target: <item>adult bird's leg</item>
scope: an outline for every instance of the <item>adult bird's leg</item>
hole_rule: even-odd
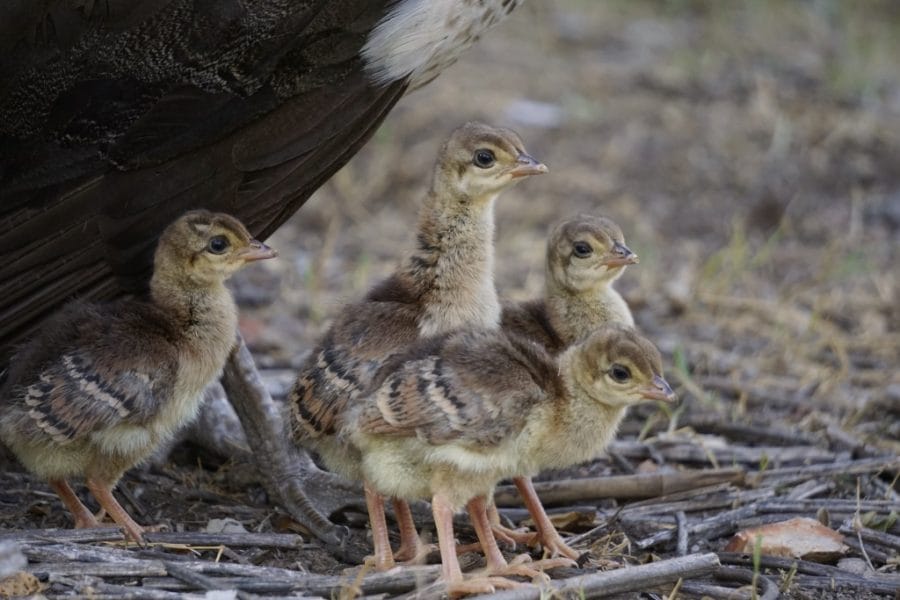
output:
[[[359,487],[337,476],[318,469],[306,453],[291,443],[283,425],[282,411],[265,389],[251,355],[239,334],[236,344],[225,366],[222,382],[228,397],[240,420],[260,473],[264,479],[264,485],[272,498],[322,541],[333,549],[340,549],[348,535],[348,530],[329,521],[327,515],[349,505],[361,503],[361,491]]]
[[[79,499],[66,480],[62,479],[52,479],[47,482],[57,494],[73,516],[75,521],[75,528],[91,528],[98,527],[101,525],[93,514]]]

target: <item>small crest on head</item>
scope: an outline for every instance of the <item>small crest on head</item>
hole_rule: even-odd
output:
[[[624,235],[620,227],[613,221],[606,217],[587,214],[579,214],[560,221],[552,228],[551,239],[573,241],[581,237],[593,237],[609,246],[614,242],[624,243]]]
[[[654,344],[640,334],[632,327],[620,324],[611,323],[599,329],[584,343],[590,353],[602,356],[609,362],[628,362],[643,373],[649,376],[661,374],[662,370],[662,360],[659,351]]]

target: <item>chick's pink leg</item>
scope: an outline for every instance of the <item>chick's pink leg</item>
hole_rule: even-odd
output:
[[[468,580],[464,580],[457,556],[453,525],[453,518],[454,510],[452,505],[443,495],[437,494],[432,498],[432,507],[442,561],[442,578],[446,586],[448,595],[453,598],[469,594],[492,593],[498,588],[516,587],[517,583],[495,577],[476,577]]]
[[[487,572],[492,575],[517,575],[543,581],[550,579],[540,571],[531,567],[514,561],[514,564],[509,564],[503,556],[496,542],[487,513],[486,500],[484,496],[478,496],[467,502],[467,507],[471,521],[475,529],[487,562]],[[523,555],[527,561],[531,559],[527,555]]]
[[[115,498],[111,491],[111,486],[104,482],[89,476],[86,480],[86,485],[92,494],[107,513],[118,525],[124,529],[127,538],[139,544],[144,544],[143,536],[144,528],[136,523]]]
[[[384,497],[372,487],[369,482],[365,480],[364,487],[367,508],[368,510],[373,540],[375,569],[379,571],[387,571],[395,566],[393,555],[390,546],[384,508]]]
[[[535,545],[538,540],[538,535],[533,532],[525,530],[514,530],[502,525],[498,509],[495,504],[491,503],[487,508],[487,515],[493,532],[496,539],[514,547],[519,543],[529,546]]]
[[[99,522],[91,512],[79,499],[65,479],[52,479],[47,482],[57,494],[73,516],[75,521],[75,528],[92,528],[100,526]]]
[[[433,547],[422,543],[415,526],[409,504],[404,500],[397,498],[393,498],[392,503],[397,520],[400,534],[400,546],[394,554],[394,560],[417,564],[423,562],[427,554]]]
[[[547,515],[529,477],[516,477],[513,481],[523,499],[526,506],[536,525],[538,538],[544,548],[551,556],[560,555],[572,560],[577,560],[579,553],[566,544]]]

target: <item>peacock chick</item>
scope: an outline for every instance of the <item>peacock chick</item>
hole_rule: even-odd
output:
[[[442,559],[442,576],[451,595],[490,592],[511,582],[491,575],[504,574],[506,563],[491,532],[484,501],[499,480],[509,477],[529,477],[547,468],[565,468],[595,458],[613,437],[629,405],[648,400],[674,401],[674,394],[662,374],[660,354],[653,344],[628,327],[608,324],[555,358],[537,343],[502,331],[463,331],[422,341],[383,366],[373,392],[356,400],[341,432],[361,452],[363,476],[374,490],[400,499],[431,499]],[[466,505],[488,562],[488,573],[465,581],[456,556],[452,515]]]
[[[382,363],[420,338],[471,326],[495,329],[499,326],[501,308],[494,284],[494,202],[504,190],[526,177],[547,172],[547,167],[530,156],[516,132],[479,123],[467,123],[454,131],[438,153],[429,190],[419,211],[414,250],[404,259],[396,271],[369,291],[364,299],[344,308],[301,370],[288,398],[293,442],[318,452],[327,468],[355,482],[362,479],[359,454],[338,435],[345,415]],[[395,560],[412,560],[424,554],[408,505],[403,501],[393,502],[400,529],[401,543],[396,555],[391,553],[381,495],[365,485],[373,537],[375,567],[383,571],[393,566]]]
[[[237,309],[224,281],[248,263],[277,256],[274,250],[251,237],[244,225],[229,215],[200,210],[187,213],[164,229],[156,248],[148,299],[123,299],[105,304],[69,303],[17,352],[0,395],[0,438],[29,470],[46,480],[72,514],[77,528],[98,526],[98,520],[81,502],[67,481],[82,476],[90,493],[132,541],[143,543],[143,530],[117,501],[111,492],[123,473],[143,460],[197,415],[203,389],[221,372],[236,339]]]
[[[543,298],[517,303],[504,303],[501,320],[502,331],[536,341],[552,354],[558,354],[605,324],[614,323],[633,326],[635,321],[626,303],[612,285],[621,276],[627,266],[638,262],[638,256],[627,247],[620,227],[608,217],[580,214],[558,222],[551,230],[547,245],[545,273],[545,289]],[[513,480],[536,525],[537,534],[513,531],[502,526],[495,505],[488,503],[488,513],[496,536],[508,542],[539,543],[551,554],[577,559],[579,553],[566,544],[548,517],[535,492],[530,478],[518,477]]]

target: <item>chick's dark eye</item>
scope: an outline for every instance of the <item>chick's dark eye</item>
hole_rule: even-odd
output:
[[[628,367],[618,364],[613,364],[609,371],[610,376],[612,377],[615,382],[623,383],[631,378],[631,373]]]
[[[495,155],[491,150],[485,149],[479,149],[474,152],[473,163],[480,168],[490,168],[495,162]]]
[[[589,243],[579,241],[573,244],[573,251],[575,255],[580,258],[584,258],[592,254],[593,250]]]
[[[230,247],[230,243],[226,236],[213,236],[209,241],[207,247],[208,252],[215,254],[222,254]]]

